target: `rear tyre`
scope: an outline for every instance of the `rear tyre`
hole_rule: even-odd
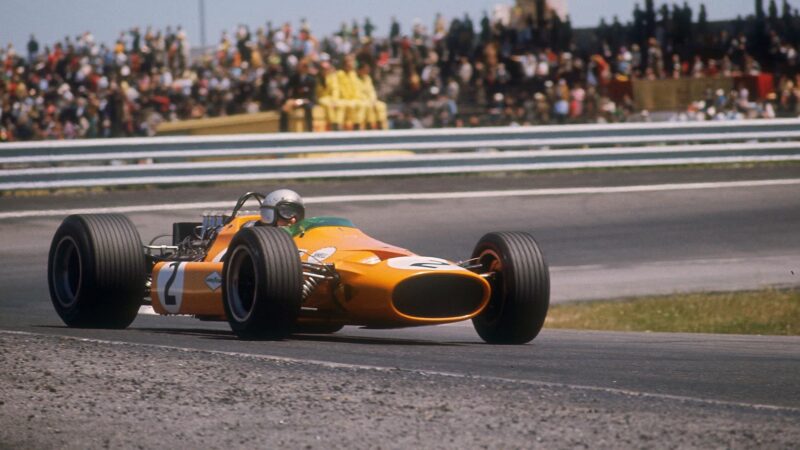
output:
[[[302,290],[302,268],[297,248],[291,237],[283,229],[268,227],[244,228],[233,237],[223,268],[223,304],[228,321],[235,334],[241,339],[282,339],[292,332],[300,310]]]
[[[57,313],[67,326],[73,327],[122,329],[127,327],[136,317],[143,299],[146,280],[146,263],[139,234],[132,222],[125,216],[117,214],[73,215],[66,217],[55,234],[50,247],[48,262],[48,282],[51,299]]]
[[[473,319],[473,324],[477,332],[484,341],[491,344],[523,344],[535,339],[544,324],[549,305],[549,270],[537,243],[530,234],[522,232],[498,232],[489,233],[482,237],[476,246],[472,256],[481,263],[480,273],[494,273],[488,280],[492,288],[490,300],[485,309]]]

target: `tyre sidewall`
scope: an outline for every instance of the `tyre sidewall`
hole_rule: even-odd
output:
[[[233,237],[230,246],[230,253],[226,256],[223,268],[223,281],[222,288],[224,309],[230,325],[235,334],[241,338],[258,338],[260,334],[253,331],[256,325],[264,316],[264,301],[260,301],[261,293],[265,292],[266,286],[265,280],[263,275],[265,270],[264,255],[260,248],[259,243],[252,234],[242,230]],[[257,279],[253,309],[251,313],[243,320],[238,319],[233,313],[230,304],[230,294],[228,280],[234,276],[231,272],[233,257],[240,247],[245,247],[240,250],[249,252]]]
[[[502,269],[502,295],[497,297],[494,292],[490,301],[499,301],[499,304],[491,305],[499,310],[492,312],[492,317],[488,317],[482,313],[472,319],[477,332],[485,340],[491,340],[490,336],[500,330],[506,329],[508,320],[503,316],[513,305],[516,293],[514,280],[515,276],[515,267],[509,256],[509,251],[504,241],[498,238],[496,234],[488,234],[482,238],[473,253],[473,257],[479,257],[487,251],[491,251],[499,258]],[[494,282],[492,283],[493,291],[495,288]]]
[[[95,248],[90,235],[78,216],[70,216],[63,221],[54,236],[50,249],[48,261],[48,284],[51,300],[56,311],[63,321],[69,326],[89,326],[93,321],[98,300],[97,292],[90,287],[96,286],[96,263],[94,255]],[[80,285],[74,301],[71,305],[63,305],[58,299],[56,291],[54,276],[54,260],[58,244],[66,237],[73,238],[81,263],[81,276]]]
[[[231,328],[238,337],[245,339],[280,339],[289,335],[294,327],[300,308],[300,284],[302,280],[298,254],[294,243],[285,231],[275,228],[247,228],[239,231],[232,240],[223,267],[223,306]],[[251,313],[242,321],[232,313],[230,285],[233,256],[242,245],[249,251],[256,275],[255,293]],[[275,279],[275,274],[268,271],[280,271],[290,279],[296,270],[297,284],[297,295],[273,295],[275,287],[270,285],[270,279]],[[281,245],[287,247],[282,249],[269,248],[258,233],[275,233],[272,237],[280,236]],[[286,258],[296,258],[296,266],[294,261]],[[278,233],[285,233],[285,237]],[[270,267],[270,261],[274,266]]]
[[[48,260],[48,286],[54,307],[61,318],[68,326],[79,327],[123,329],[135,320],[144,295],[146,277],[145,260],[140,237],[133,223],[125,215],[113,214],[75,215],[66,217],[53,237]],[[74,261],[59,261],[56,257],[59,244],[66,238],[71,239],[80,261],[81,270],[75,299],[69,304],[62,304],[58,299],[58,283],[64,282],[55,278],[56,265],[70,264]]]
[[[491,251],[499,258],[502,269],[502,295],[496,298],[493,293],[492,301],[500,301],[499,311],[492,311],[492,317],[487,317],[488,311],[473,318],[473,323],[478,334],[487,342],[497,344],[519,344],[529,342],[538,334],[542,327],[549,305],[549,271],[536,241],[528,233],[489,233],[480,240],[473,253],[473,257],[478,257],[487,251]]]

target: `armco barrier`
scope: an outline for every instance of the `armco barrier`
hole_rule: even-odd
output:
[[[186,137],[169,137],[14,143],[0,145],[0,190],[49,189],[70,187],[197,183],[239,180],[367,176],[631,166],[767,161],[800,161],[800,119],[730,122],[674,123],[652,123],[422,130]],[[400,154],[364,153],[384,150],[405,150]],[[309,154],[306,158],[288,157]]]

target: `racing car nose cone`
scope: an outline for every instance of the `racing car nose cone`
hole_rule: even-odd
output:
[[[393,291],[393,304],[400,313],[419,318],[437,318],[460,317],[476,312],[481,306],[484,295],[484,286],[479,280],[470,276],[447,274],[428,273],[406,279],[398,284]]]

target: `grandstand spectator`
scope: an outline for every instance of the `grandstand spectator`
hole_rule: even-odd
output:
[[[391,47],[391,53],[392,57],[398,57],[398,52],[400,36],[400,25],[396,18],[393,16],[391,20],[390,32],[389,36],[389,40]]]
[[[39,50],[39,44],[35,37],[32,33],[29,40],[27,44],[28,56],[28,62],[31,63],[33,62],[38,54]]]
[[[304,58],[298,62],[295,73],[289,78],[286,90],[286,100],[282,107],[280,121],[280,127],[281,131],[288,131],[289,115],[296,109],[300,108],[304,109],[305,131],[313,131],[313,109],[316,104],[317,87],[316,82],[316,76],[310,72],[308,60]]]
[[[357,71],[359,83],[359,98],[363,103],[364,111],[364,123],[360,126],[365,129],[381,129],[387,127],[387,110],[386,103],[378,99],[371,76],[372,67],[367,63],[362,63],[359,67]]]
[[[344,119],[344,112],[339,85],[338,76],[335,68],[330,62],[327,54],[323,54],[322,60],[320,64],[321,67],[318,79],[317,90],[318,104],[322,107],[325,114],[325,118],[330,130],[335,131],[340,130]]]
[[[359,130],[364,121],[366,103],[363,101],[360,91],[360,83],[355,68],[355,56],[352,54],[347,54],[343,60],[342,68],[337,72],[337,76],[340,94],[340,102],[344,110],[344,116],[343,125],[346,129]]]

